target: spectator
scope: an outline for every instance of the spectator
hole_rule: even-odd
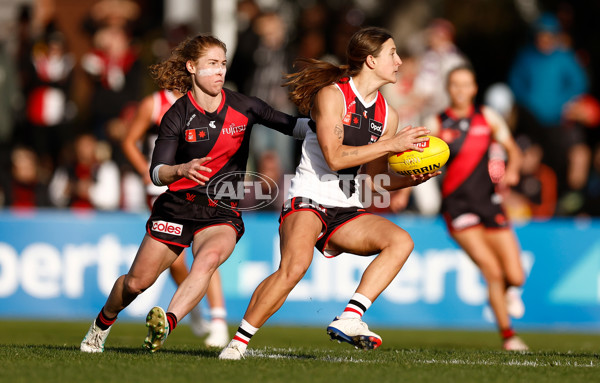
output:
[[[586,198],[584,212],[593,216],[600,216],[600,144],[597,144],[594,151],[591,171],[586,189]]]
[[[123,107],[129,103],[138,101],[141,94],[141,76],[143,72],[136,47],[132,43],[131,36],[127,30],[119,26],[107,26],[100,29],[93,35],[94,48],[82,57],[82,65],[86,73],[88,73],[93,81],[93,92],[90,102],[90,123],[97,138],[102,139],[107,137],[106,125],[110,120],[119,116]]]
[[[249,95],[257,97],[272,105],[274,108],[289,114],[295,114],[296,110],[293,104],[289,101],[286,88],[282,87],[282,77],[291,70],[291,59],[287,47],[287,28],[282,17],[273,12],[260,15],[255,22],[255,31],[259,37],[259,43],[253,55],[255,68],[252,77]],[[265,150],[276,150],[278,154],[283,168],[285,172],[291,172],[294,167],[294,152],[295,142],[292,138],[284,136],[260,126],[252,132],[251,146],[255,162]]]
[[[445,89],[447,75],[451,69],[467,62],[467,60],[454,43],[454,36],[455,32],[453,24],[447,20],[441,19],[435,19],[429,25],[427,29],[427,34],[428,48],[420,59],[418,74],[415,79],[413,92],[418,103],[422,122],[426,117],[442,112],[449,104],[449,99]]]
[[[519,183],[512,188],[506,197],[505,204],[509,218],[517,220],[542,219],[550,219],[554,214],[556,209],[557,195],[557,184],[555,172],[548,166],[542,163],[543,151],[542,146],[522,134],[516,140],[523,153],[523,161],[521,166]]]
[[[35,43],[32,49],[29,68],[31,72],[30,78],[31,82],[27,90],[27,126],[26,131],[19,134],[45,159],[55,166],[61,148],[63,147],[71,133],[68,123],[69,117],[69,106],[74,104],[69,102],[70,87],[72,82],[75,59],[72,53],[68,50],[64,36],[59,32],[54,32]]]
[[[6,207],[28,208],[35,207],[46,207],[50,205],[47,187],[41,179],[40,175],[38,157],[32,149],[22,146],[16,146],[11,153],[11,167],[10,178],[7,180],[3,180],[0,192],[3,201],[2,205]]]
[[[52,178],[50,185],[50,197],[55,206],[88,209],[113,210],[119,208],[120,196],[120,175],[117,165],[110,158],[110,149],[106,143],[98,141],[94,135],[85,132],[76,138],[74,144],[74,153],[75,157],[71,163],[58,168]]]
[[[509,74],[509,84],[514,93],[516,102],[520,108],[519,115],[518,130],[540,141],[545,156],[543,161],[553,168],[557,174],[559,198],[570,190],[580,190],[585,184],[590,155],[581,127],[578,123],[568,122],[566,114],[568,103],[587,91],[588,83],[587,76],[572,50],[564,48],[557,37],[561,29],[557,18],[553,14],[543,13],[534,24],[534,44],[526,47],[517,55]],[[572,212],[572,206],[562,212],[565,213]]]

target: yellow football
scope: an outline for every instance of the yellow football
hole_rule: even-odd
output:
[[[440,138],[432,136],[427,136],[430,140],[417,144],[424,149],[422,152],[411,150],[389,155],[388,162],[391,169],[398,174],[405,175],[433,173],[445,165],[449,157],[450,153],[448,145]]]

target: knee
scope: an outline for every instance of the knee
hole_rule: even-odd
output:
[[[152,285],[152,282],[142,279],[134,277],[127,275],[124,280],[124,290],[128,293],[134,295],[139,295]]]
[[[205,272],[213,272],[219,267],[222,253],[217,250],[214,250],[206,252],[196,259],[199,261],[198,265],[195,264],[193,268],[200,271]],[[196,261],[193,262],[196,263]]]
[[[309,266],[299,262],[293,262],[291,265],[283,266],[280,270],[283,280],[285,284],[293,288],[304,276],[307,271]]]
[[[524,284],[525,280],[525,276],[523,272],[519,271],[506,276],[506,281],[507,285],[518,287],[522,286]]]
[[[387,248],[391,250],[390,253],[392,254],[403,264],[414,249],[414,243],[412,239],[408,233],[400,229],[398,232],[390,235],[385,242],[385,245],[382,250]]]
[[[501,267],[493,262],[488,262],[490,263],[485,263],[480,265],[481,272],[488,283],[504,282],[506,277],[502,271]]]

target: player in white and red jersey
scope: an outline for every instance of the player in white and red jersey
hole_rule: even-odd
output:
[[[397,133],[398,118],[396,112],[388,107],[378,88],[395,80],[401,61],[397,54],[394,41],[388,32],[379,28],[364,28],[353,35],[347,49],[348,65],[340,67],[316,60],[309,60],[303,70],[288,76],[288,85],[292,86],[291,98],[304,114],[310,113],[316,124],[315,130],[307,134],[303,145],[302,156],[289,192],[289,199],[284,205],[280,218],[281,260],[279,269],[260,284],[255,291],[236,335],[220,355],[220,359],[239,359],[243,357],[249,340],[264,323],[281,307],[289,293],[305,274],[312,260],[314,246],[324,254],[332,256],[344,252],[365,256],[378,254],[365,271],[358,287],[342,314],[328,326],[327,331],[331,338],[346,342],[358,348],[373,349],[381,345],[381,337],[370,330],[361,318],[370,305],[397,275],[413,248],[413,243],[409,234],[385,218],[366,212],[362,203],[358,174],[359,168],[364,165],[364,171],[372,180],[376,175],[388,173],[388,154],[412,149],[421,151],[414,145],[427,140],[428,129],[407,127]],[[411,176],[390,175],[390,184],[384,187],[390,190],[417,185],[438,174]]]
[[[442,213],[445,219],[451,236],[480,269],[488,285],[489,302],[496,319],[504,349],[520,351],[528,349],[526,345],[516,334],[511,325],[509,314],[519,318],[525,309],[521,300],[509,286],[519,287],[524,283],[525,277],[521,262],[519,244],[501,205],[501,195],[492,181],[489,169],[489,151],[491,143],[496,142],[506,149],[508,160],[504,174],[499,182],[501,188],[518,184],[521,159],[521,153],[505,122],[499,114],[487,107],[474,105],[473,100],[477,92],[474,70],[468,66],[459,66],[448,73],[447,88],[451,103],[445,112],[428,119],[426,123],[434,135],[439,136],[449,144],[450,154],[442,184]]]
[[[136,115],[122,144],[123,151],[138,173],[142,176],[146,189],[146,200],[150,209],[158,196],[167,190],[167,186],[157,186],[153,184],[149,174],[150,163],[160,124],[164,115],[182,95],[179,91],[162,89],[145,97],[140,103]],[[222,347],[226,345],[229,337],[226,320],[226,312],[219,271],[214,273],[206,295],[210,309],[211,322],[205,321],[198,305],[190,313],[190,325],[192,332],[198,336],[209,335],[205,340],[205,344],[210,347]],[[168,268],[176,284],[180,285],[189,273],[185,261],[185,257],[181,256]]]

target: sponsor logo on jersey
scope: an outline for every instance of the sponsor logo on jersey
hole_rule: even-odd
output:
[[[185,140],[188,142],[196,142],[209,140],[209,132],[207,127],[202,128],[192,129],[187,129],[185,132]]]
[[[246,130],[247,124],[236,126],[232,123],[229,127],[223,127],[222,130],[222,134],[226,134],[234,136],[237,135],[244,134],[242,133]]]
[[[323,214],[327,214],[327,209],[319,205],[312,204],[310,203],[302,202],[298,204],[298,208],[301,209],[307,208],[319,211],[323,213]]]
[[[480,222],[479,216],[473,213],[466,213],[459,216],[452,220],[451,224],[453,229],[458,230],[465,229],[472,226],[478,225]]]
[[[195,112],[190,118],[187,123],[186,126],[190,126],[191,123],[196,116]]]
[[[343,124],[354,128],[360,128],[361,116],[360,114],[348,112],[344,118],[343,119]]]
[[[160,232],[177,236],[181,236],[183,228],[183,225],[164,221],[153,221],[151,230],[153,231]]]
[[[455,129],[451,129],[447,128],[449,129],[442,129],[440,133],[440,138],[447,143],[451,143],[461,136],[461,132]]]
[[[383,129],[383,125],[382,123],[372,119],[369,119],[369,132],[374,135],[381,136],[382,134]]]
[[[217,128],[216,127],[215,121],[210,121],[209,123],[209,127],[213,129]]]
[[[469,134],[475,136],[485,136],[490,134],[490,128],[486,125],[474,125],[476,126],[472,126],[469,130]]]
[[[369,144],[377,142],[379,138],[379,136],[373,135],[371,135]]]

